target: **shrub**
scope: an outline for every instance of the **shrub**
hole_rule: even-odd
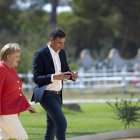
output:
[[[118,100],[118,98],[116,98],[116,102],[114,103],[107,102],[108,105],[113,108],[116,116],[115,119],[120,120],[123,122],[125,129],[129,128],[130,125],[134,125],[135,122],[140,122],[140,115],[139,110],[140,112],[140,106],[138,105],[140,101],[140,100],[138,100],[135,102],[131,99],[133,99],[133,95],[132,94],[129,100],[124,99]]]

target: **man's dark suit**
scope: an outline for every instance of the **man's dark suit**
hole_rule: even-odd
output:
[[[33,69],[34,81],[36,85],[35,87],[31,101],[40,102],[43,96],[45,88],[46,90],[47,85],[51,83],[51,74],[54,74],[55,72],[55,70],[52,57],[49,49],[47,45],[46,46],[40,49],[35,53],[33,61]],[[67,61],[66,55],[64,50],[62,48],[59,53],[60,60],[61,64],[61,72],[63,72],[70,71]],[[61,97],[62,100],[62,90],[60,95]]]

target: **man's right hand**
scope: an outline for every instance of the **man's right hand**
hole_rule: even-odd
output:
[[[54,80],[66,80],[70,79],[71,75],[71,72],[67,71],[69,72],[57,73],[59,74],[54,74],[53,77]]]

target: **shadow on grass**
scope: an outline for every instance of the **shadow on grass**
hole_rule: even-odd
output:
[[[69,132],[65,134],[69,137],[79,136],[88,135],[97,134],[94,132],[85,132],[81,131],[83,132]]]
[[[39,140],[43,139],[44,135],[44,133],[41,133],[35,132],[33,133],[29,133],[29,139],[27,140]]]
[[[41,133],[35,132],[33,133],[29,133],[29,140],[39,140],[43,139],[43,138],[45,134],[46,133]],[[96,134],[97,133],[87,132],[69,132],[71,133],[66,133],[67,138],[78,136],[88,135],[92,134]]]

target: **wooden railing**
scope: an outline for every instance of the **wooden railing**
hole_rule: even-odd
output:
[[[118,88],[118,87],[122,88],[122,91],[125,92],[126,90],[127,85],[130,84],[130,83],[136,85],[134,86],[139,86],[140,84],[140,72],[134,71],[136,72],[129,72],[124,71],[120,72],[104,72],[96,73],[98,72],[90,73],[80,72],[78,73],[78,77],[77,81],[74,82],[69,80],[65,81],[64,82],[64,88],[78,88],[76,89],[91,88],[101,89],[110,88]],[[32,91],[34,86],[33,79],[32,81],[33,77],[32,73],[29,72],[28,74],[19,74],[20,78],[23,79],[23,88],[25,88]]]

